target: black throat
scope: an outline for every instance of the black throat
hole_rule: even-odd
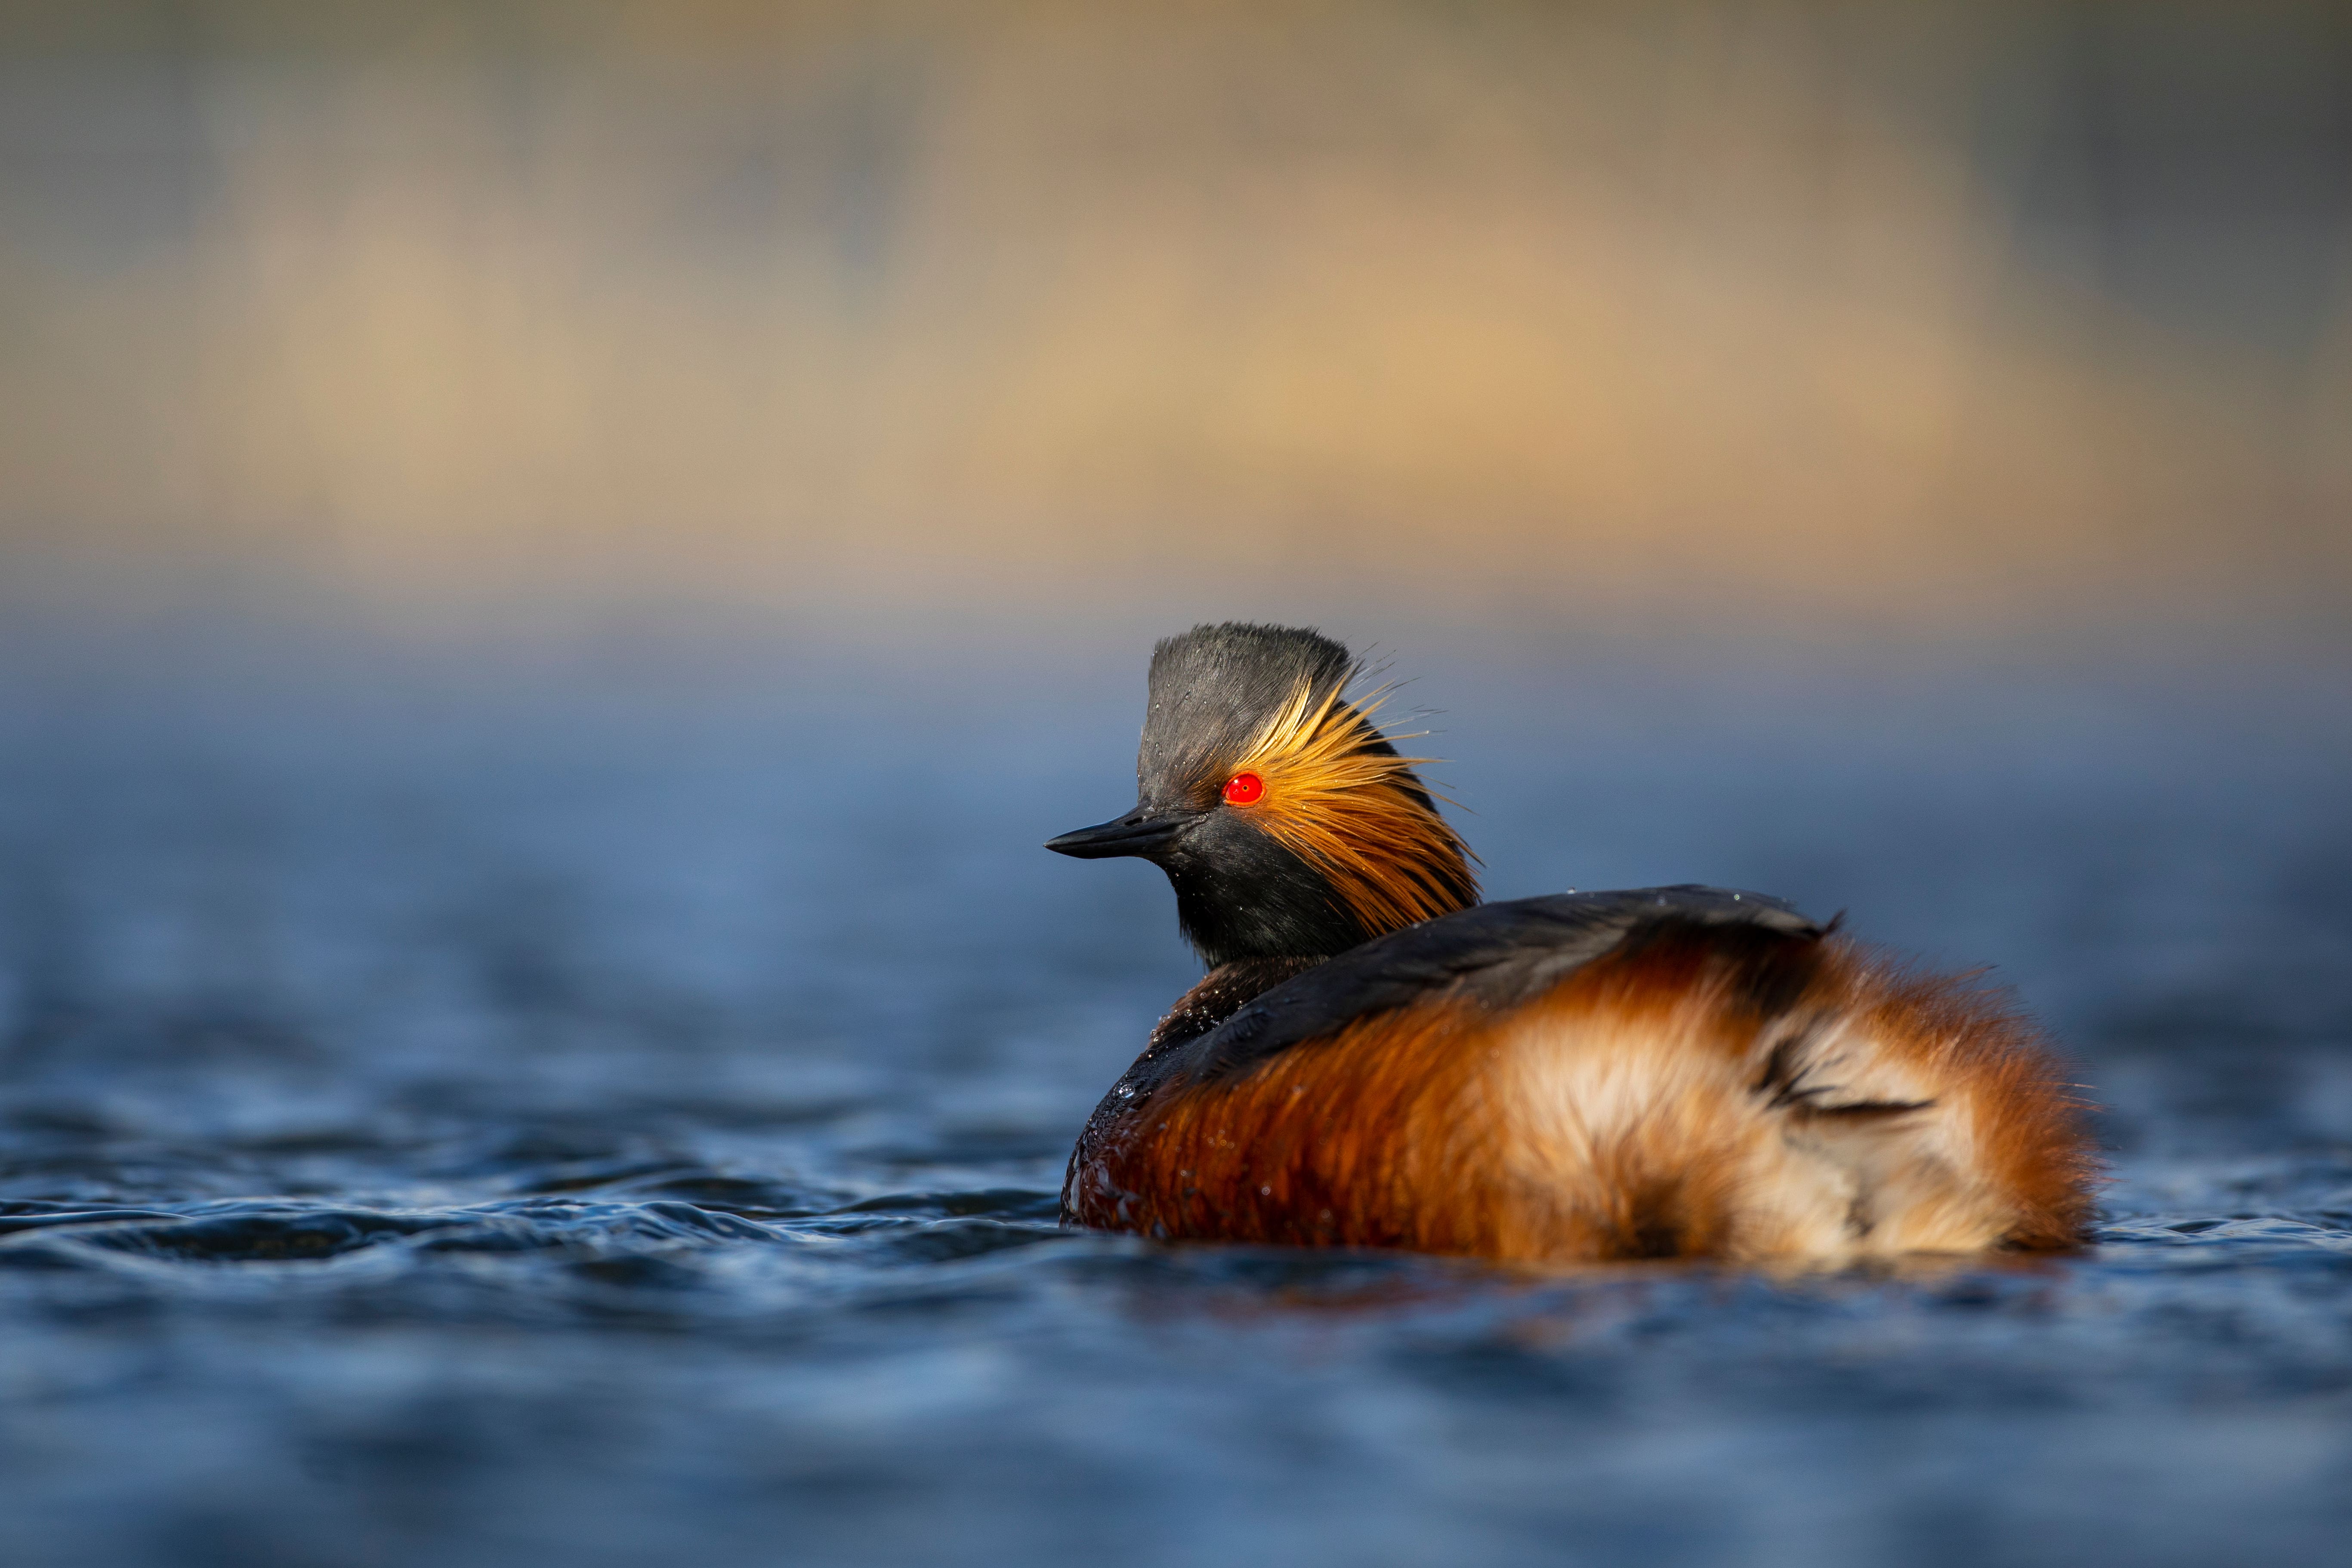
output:
[[[1268,960],[1317,962],[1360,945],[1373,934],[1349,909],[1322,874],[1284,846],[1255,831],[1210,834],[1213,841],[1174,845],[1160,860],[1176,895],[1179,923],[1185,937],[1210,968],[1244,961]]]

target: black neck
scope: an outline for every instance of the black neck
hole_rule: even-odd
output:
[[[1255,997],[1322,962],[1307,958],[1252,959],[1218,965],[1181,997],[1154,1028],[1143,1057],[1147,1061],[1168,1049],[1212,1031]]]
[[[1318,961],[1356,947],[1374,934],[1351,912],[1327,879],[1288,849],[1256,833],[1228,837],[1212,854],[1193,855],[1180,849],[1161,862],[1175,892],[1181,931],[1209,967],[1255,960]]]

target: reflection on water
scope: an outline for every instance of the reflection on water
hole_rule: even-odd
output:
[[[1071,867],[1034,848],[1045,834],[1117,809],[1136,717],[1126,681],[1065,708],[873,693],[824,709],[788,678],[763,701],[510,699],[443,707],[373,694],[184,704],[10,700],[0,790],[0,1482],[15,1563],[1421,1563],[1558,1560],[1807,1563],[2304,1561],[2352,1521],[2352,1029],[2342,715],[2012,692],[1938,705],[1850,692],[1707,702],[1643,690],[1553,704],[1470,698],[1492,676],[1448,686],[1451,768],[1497,894],[1696,877],[1775,889],[1941,959],[1993,958],[2088,1061],[2120,1160],[2099,1248],[2078,1259],[1783,1278],[1672,1266],[1530,1275],[1438,1259],[1150,1246],[1058,1230],[1052,1196],[1076,1126],[1189,971],[1148,868]]]

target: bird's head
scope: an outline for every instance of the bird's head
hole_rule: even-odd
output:
[[[1363,668],[1344,646],[1312,630],[1231,623],[1202,626],[1158,644],[1150,664],[1148,710],[1139,757],[1139,805],[1124,816],[1049,840],[1047,847],[1079,858],[1142,857],[1163,868],[1176,891],[1181,928],[1210,966],[1247,958],[1332,956],[1371,937],[1475,903],[1478,890],[1466,846],[1439,814],[1407,758],[1370,721],[1381,695],[1346,696]]]

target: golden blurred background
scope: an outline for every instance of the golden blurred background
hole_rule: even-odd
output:
[[[1811,637],[1999,637],[2117,627],[2232,635],[2340,627],[2352,597],[2352,12],[2340,5],[994,3],[759,5],[725,0],[369,5],[152,2],[0,9],[0,569],[19,608],[222,601],[434,633],[635,610],[806,627],[1126,626],[1139,615],[1378,613],[1492,628],[1738,626]]]

